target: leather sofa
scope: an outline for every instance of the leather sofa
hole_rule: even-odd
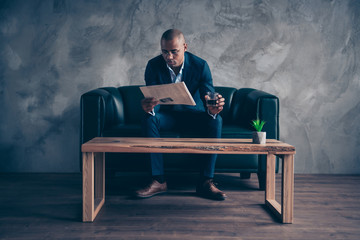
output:
[[[107,87],[95,89],[85,93],[81,97],[81,124],[80,145],[95,137],[141,137],[141,122],[144,113],[140,105],[140,101],[143,97],[138,85],[131,86],[123,86],[118,88],[112,87]],[[224,87],[216,86],[215,90],[225,97],[226,103],[222,112],[220,113],[223,119],[223,123],[222,138],[251,138],[253,129],[250,123],[254,119],[259,118],[266,121],[263,130],[267,132],[267,138],[275,139],[279,139],[279,99],[275,96],[266,92],[250,88],[237,89],[230,87]],[[265,156],[259,155],[223,155],[219,154],[217,159],[216,168],[217,173],[223,172],[240,173],[240,178],[249,178],[252,173],[256,173],[258,177],[260,190],[265,188],[265,167],[266,161]],[[131,172],[148,171],[150,167],[147,154],[107,153],[106,154],[106,171],[111,174],[121,172]],[[176,171],[191,171],[196,170],[196,159],[200,155],[182,154],[168,154],[164,156],[165,168],[167,172]],[[161,137],[197,137],[190,133],[170,132],[163,132]]]

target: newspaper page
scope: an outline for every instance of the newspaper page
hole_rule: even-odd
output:
[[[184,82],[180,82],[178,83],[164,84],[158,85],[139,87],[142,92],[145,98],[148,98],[153,97],[159,100],[161,102],[158,104],[169,105],[175,105],[179,104],[184,105],[188,105],[195,106],[196,104],[191,95]]]

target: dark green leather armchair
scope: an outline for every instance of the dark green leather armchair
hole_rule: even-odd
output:
[[[140,105],[140,101],[143,96],[138,86],[125,86],[117,88],[111,87],[100,88],[87,92],[81,96],[81,128],[80,145],[95,137],[141,137],[141,125],[142,117],[144,113]],[[267,138],[272,139],[279,139],[279,101],[277,97],[268,93],[259,90],[248,88],[237,89],[229,87],[215,87],[216,91],[225,97],[226,103],[222,112],[223,123],[222,138],[251,138],[253,129],[249,122],[257,117],[266,121],[263,130],[267,132]],[[260,189],[264,189],[265,185],[265,156],[259,155],[225,155],[219,154],[217,159],[216,168],[216,172],[238,172],[242,178],[249,178],[251,173],[257,173],[259,180]],[[146,154],[107,153],[106,158],[106,170],[110,173],[122,171],[148,171],[150,166]],[[182,154],[167,154],[165,157],[165,169],[168,171],[187,171],[196,170],[194,158],[198,158],[200,155]],[[162,137],[195,137],[187,133],[171,132],[163,132]],[[186,163],[191,160],[191,164]]]

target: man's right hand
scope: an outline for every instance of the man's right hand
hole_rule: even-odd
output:
[[[141,105],[144,111],[147,113],[151,112],[155,106],[159,104],[159,100],[158,100],[155,98],[145,98],[141,100]]]

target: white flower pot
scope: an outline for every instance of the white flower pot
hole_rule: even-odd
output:
[[[255,132],[257,131],[253,132],[252,137],[253,135],[253,143],[258,144],[265,144],[266,142],[266,132]]]

